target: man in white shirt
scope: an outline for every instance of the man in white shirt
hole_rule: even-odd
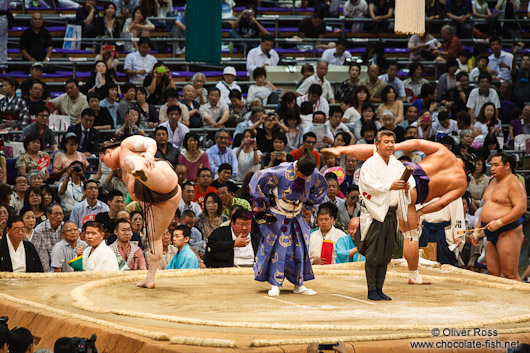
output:
[[[346,235],[344,232],[334,227],[335,217],[338,211],[336,206],[329,202],[327,202],[320,205],[318,210],[317,217],[318,229],[314,231],[310,234],[309,254],[312,265],[324,265],[329,263],[333,264],[336,263],[336,258],[335,245],[340,238]],[[324,249],[324,253],[331,256],[331,258],[325,257],[327,258],[322,257],[324,240],[331,242],[331,250],[330,254],[327,254],[325,247]]]
[[[315,147],[318,150],[325,147],[330,147],[328,146],[333,145],[334,139],[333,135],[330,129],[326,124],[326,117],[322,111],[318,111],[313,113],[313,124],[306,128],[303,133],[304,135],[310,132],[314,132],[317,137],[317,141]]]
[[[472,119],[471,125],[474,125],[475,121],[479,114],[482,107],[485,103],[490,102],[494,104],[496,109],[496,116],[498,116],[498,112],[500,108],[500,101],[497,93],[494,89],[490,88],[492,79],[491,74],[484,72],[479,75],[479,86],[471,91],[466,105],[468,109],[469,114]]]
[[[102,224],[94,221],[89,221],[86,226],[85,239],[89,247],[83,251],[83,271],[102,272],[118,272],[119,270],[118,260],[113,250],[109,248],[104,240],[104,230]]]
[[[249,51],[247,55],[247,62],[246,66],[247,72],[251,75],[254,69],[258,67],[270,66],[274,66],[278,65],[279,61],[279,56],[277,52],[273,49],[274,43],[274,38],[271,34],[267,34],[262,36],[260,46],[257,47]]]
[[[313,112],[322,111],[326,117],[329,115],[329,105],[327,101],[322,96],[322,87],[317,84],[312,84],[309,88],[308,93],[304,95],[297,98],[296,101],[297,104],[300,108],[302,105],[302,103],[308,101],[313,105]]]
[[[368,15],[368,3],[364,0],[347,0],[344,6],[343,13],[345,17],[350,18],[366,18]],[[364,27],[364,22],[357,22],[353,21],[351,28],[352,33],[358,32],[362,32]]]
[[[326,49],[322,55],[322,60],[326,61],[331,65],[336,65],[343,66],[346,58],[351,58],[352,56],[350,52],[346,51],[348,45],[346,39],[340,38],[337,42],[337,44],[335,48]]]
[[[502,43],[499,37],[494,36],[489,39],[489,43],[492,54],[487,58],[489,59],[488,66],[491,72],[495,73],[498,78],[503,81],[511,81],[512,79],[511,73],[512,69],[513,55],[510,53],[502,51]]]
[[[157,60],[154,56],[148,54],[151,47],[151,42],[149,38],[145,37],[141,37],[138,42],[138,49],[136,52],[128,54],[125,59],[124,67],[125,73],[129,77],[129,81],[136,84],[143,84],[143,82],[148,73],[152,70],[154,65],[156,64]]]
[[[186,210],[192,210],[197,217],[202,212],[201,208],[197,202],[193,202],[195,195],[195,189],[194,185],[190,182],[185,182],[182,186],[182,197],[178,208],[181,212],[181,214]]]
[[[189,128],[179,122],[181,115],[181,110],[180,106],[176,105],[168,106],[167,112],[169,120],[159,125],[167,128],[169,137],[168,142],[172,144],[175,147],[180,149],[185,135],[189,132]]]
[[[223,71],[223,79],[214,86],[219,89],[221,94],[220,101],[221,103],[230,104],[230,100],[229,95],[231,90],[239,90],[241,93],[241,88],[235,81],[237,74],[235,68],[231,66],[226,66]]]
[[[200,107],[199,111],[201,116],[203,120],[203,126],[206,128],[220,128],[228,120],[229,116],[229,109],[227,104],[220,101],[221,90],[217,87],[210,87],[208,91],[208,103]]]
[[[320,85],[322,88],[322,92],[321,96],[325,99],[331,104],[335,103],[334,95],[329,81],[325,77],[328,71],[328,62],[324,60],[320,60],[317,65],[316,73],[304,80],[304,81],[298,88],[295,93],[298,96],[302,96],[308,93],[311,85],[316,84]]]

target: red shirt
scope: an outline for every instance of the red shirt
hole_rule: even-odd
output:
[[[303,152],[303,148],[297,148],[299,149],[292,150],[290,153],[295,161],[299,160],[301,157]],[[313,150],[311,151],[316,160],[316,167],[319,168],[320,168],[320,154],[317,152]]]
[[[448,51],[448,57],[456,59],[459,55],[463,48],[461,41],[455,36],[453,36],[452,40],[448,42],[444,45],[444,51]]]
[[[217,189],[215,187],[211,186],[210,185],[205,193],[203,193],[199,190],[198,185],[195,185],[195,196],[193,200],[194,202],[198,203],[203,211],[204,211],[204,199],[207,194],[211,192],[217,193]]]

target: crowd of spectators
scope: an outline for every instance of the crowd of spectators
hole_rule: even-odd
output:
[[[221,80],[211,83],[202,72],[195,72],[190,82],[176,82],[169,67],[156,57],[149,33],[162,24],[148,19],[168,15],[157,1],[152,9],[145,1],[138,7],[134,0],[106,4],[102,13],[98,12],[96,0],[90,0],[77,10],[76,23],[83,25],[83,36],[104,38],[139,37],[121,67],[117,58],[120,49],[110,42],[101,46],[90,77],[83,83],[72,77],[65,81],[64,93],[52,99],[50,89],[41,78],[50,58],[52,44],[40,13],[33,13],[29,28],[21,35],[20,46],[24,59],[33,61],[28,78],[20,83],[10,77],[4,78],[0,109],[6,142],[19,139],[25,150],[15,159],[16,176],[7,187],[8,162],[0,157],[0,217],[2,269],[9,271],[73,271],[75,266],[68,263],[82,255],[84,270],[140,270],[148,267],[149,242],[141,206],[130,198],[120,170],[111,170],[98,160],[98,147],[104,131],[111,130],[120,138],[136,135],[152,136],[158,145],[156,156],[173,164],[182,189],[182,201],[164,238],[164,256],[160,269],[232,266],[252,266],[255,238],[233,239],[230,234],[253,234],[249,225],[253,202],[246,187],[252,175],[259,170],[298,160],[304,147],[311,150],[330,187],[324,203],[317,209],[304,211],[304,218],[315,231],[311,234],[310,257],[315,264],[362,260],[351,239],[358,224],[359,206],[358,175],[362,163],[349,156],[321,158],[321,148],[361,143],[373,144],[376,133],[382,129],[394,131],[397,142],[418,138],[441,142],[456,155],[469,151],[479,156],[476,170],[470,177],[466,196],[468,229],[475,227],[483,193],[489,182],[489,161],[498,149],[524,149],[517,136],[530,134],[530,54],[521,54],[524,44],[517,42],[507,51],[500,36],[516,38],[511,21],[500,25],[482,0],[433,0],[427,4],[427,28],[433,34],[411,35],[408,45],[412,64],[406,67],[386,58],[379,48],[368,48],[362,62],[352,59],[348,39],[326,42],[324,18],[333,14],[316,11],[300,22],[298,37],[320,38],[315,47],[325,49],[317,63],[302,66],[303,78],[294,90],[281,93],[267,77],[267,67],[278,65],[280,57],[275,48],[275,39],[256,19],[256,6],[250,6],[235,19],[230,33],[234,40],[245,37],[262,38],[247,54],[246,70],[256,84],[239,86],[235,66],[224,66]],[[386,0],[348,0],[344,6],[345,17],[368,17],[374,21],[354,23],[355,31],[392,32],[394,2]],[[460,39],[474,30],[489,33],[488,48],[464,49]],[[60,136],[48,125],[52,113],[68,116],[69,130]],[[518,10],[518,0],[498,0],[497,15],[509,18]],[[350,65],[343,81],[333,82],[327,79],[329,65]],[[425,156],[421,151],[397,153],[401,160],[418,162]],[[429,59],[445,69],[435,78],[432,68],[417,61]],[[486,19],[492,25],[471,27],[470,17]],[[472,269],[483,259],[471,256],[461,266]],[[327,239],[333,241],[332,257],[322,257]],[[121,85],[116,74],[125,73],[128,82]],[[444,25],[437,21],[445,17],[450,21]],[[212,129],[203,134],[196,133],[201,128]],[[481,249],[472,249],[471,254],[480,255]],[[317,3],[326,12],[325,2]],[[20,129],[23,134],[7,134]]]

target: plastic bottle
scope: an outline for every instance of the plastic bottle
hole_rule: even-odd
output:
[[[17,89],[15,93],[17,97],[22,98],[22,93],[20,88],[18,89]]]

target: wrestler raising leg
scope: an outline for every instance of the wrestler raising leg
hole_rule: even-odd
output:
[[[483,196],[484,204],[479,221],[482,227],[486,227],[484,232],[487,239],[485,248],[488,273],[495,276],[502,276],[506,278],[521,281],[518,270],[520,251],[523,240],[522,224],[527,207],[527,196],[522,184],[513,173],[516,159],[504,153],[499,153],[491,159],[491,173],[494,178],[487,187]],[[473,236],[473,244],[478,244],[479,232]]]
[[[156,143],[153,139],[141,136],[132,136],[120,142],[114,137],[110,138],[101,144],[100,151],[100,159],[109,167],[113,169],[122,168],[124,181],[128,188],[129,194],[133,200],[138,201],[146,208],[151,208],[152,222],[149,218],[149,215],[145,215],[148,223],[147,230],[151,232],[153,241],[149,255],[149,268],[146,278],[137,286],[149,288],[155,288],[155,276],[160,260],[163,248],[162,241],[163,234],[173,219],[174,214],[180,202],[181,194],[177,176],[170,164],[165,161],[155,161],[154,156],[157,150]]]

